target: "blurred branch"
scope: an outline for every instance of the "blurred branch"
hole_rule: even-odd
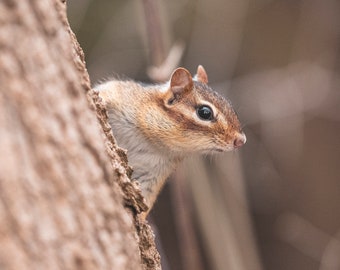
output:
[[[191,176],[189,180],[189,183],[194,201],[195,210],[198,218],[205,251],[212,265],[212,269],[219,270],[229,269],[232,270],[247,270],[245,269],[260,270],[262,267],[257,252],[251,227],[250,219],[242,183],[241,165],[238,159],[233,156],[233,160],[225,160],[226,156],[222,156],[220,161],[214,162],[216,168],[208,172],[206,167],[202,160],[198,160],[193,164],[188,164],[188,170]],[[228,182],[230,188],[225,188],[223,182]],[[228,169],[222,170],[221,166]],[[231,166],[226,167],[226,163]],[[224,173],[229,170],[227,175]],[[218,171],[223,173],[217,173]]]
[[[320,269],[318,270],[338,269],[340,269],[340,260],[339,256],[340,252],[340,232],[339,230],[335,237],[331,237],[331,238],[324,250],[321,260]]]
[[[161,65],[165,58],[165,46],[162,34],[160,11],[158,4],[158,1],[154,0],[143,0],[143,4],[145,19],[147,34],[148,43],[150,52],[150,56],[151,64],[157,66]]]
[[[167,80],[172,72],[179,63],[183,54],[184,50],[184,45],[182,42],[178,42],[173,45],[169,52],[170,53],[166,52],[165,40],[170,40],[166,35],[165,31],[162,31],[162,26],[161,13],[159,5],[159,1],[153,0],[143,0],[143,5],[147,36],[147,40],[149,49],[150,66],[147,72],[149,77],[154,81],[163,81]]]
[[[148,69],[147,73],[150,78],[154,81],[158,81],[159,82],[167,80],[173,71],[179,64],[184,51],[185,46],[183,42],[178,42],[173,45],[173,46],[170,50],[170,51],[167,57],[160,66],[150,66]]]
[[[320,270],[331,270],[340,269],[340,260],[339,256],[340,252],[340,241],[338,237],[332,237],[299,215],[292,213],[285,213],[280,216],[277,222],[277,231],[281,240],[291,245],[302,253],[319,262],[320,262]]]
[[[200,253],[197,237],[195,234],[194,225],[193,223],[195,222],[192,217],[192,204],[190,201],[189,194],[188,185],[183,176],[180,170],[177,170],[171,182],[171,194],[173,198],[172,201],[175,210],[174,213],[176,225],[177,227],[178,239],[180,239],[180,245],[179,245],[183,269],[188,269],[203,270],[204,268],[202,264],[202,257]]]

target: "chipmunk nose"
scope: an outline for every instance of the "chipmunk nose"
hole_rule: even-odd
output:
[[[244,133],[242,131],[241,133],[237,133],[236,137],[234,141],[234,146],[235,148],[239,148],[240,147],[246,143],[246,137]]]

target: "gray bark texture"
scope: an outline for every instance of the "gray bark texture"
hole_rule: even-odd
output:
[[[70,28],[66,16],[66,3],[60,0],[1,0],[0,5],[0,269],[160,269],[159,255],[155,247],[153,234],[148,225],[138,219],[137,214],[145,208],[141,195],[128,178],[129,169],[124,152],[115,146],[114,140],[106,120],[106,113],[97,95],[91,91],[89,78],[85,66],[83,53]]]

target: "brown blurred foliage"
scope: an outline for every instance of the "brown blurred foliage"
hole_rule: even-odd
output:
[[[216,0],[208,1],[156,1],[159,8],[160,30],[163,49],[166,55],[175,44],[184,44],[184,53],[179,64],[194,72],[200,63],[206,68],[211,86],[225,95],[231,100],[243,123],[248,142],[240,151],[219,157],[197,161],[195,165],[183,165],[170,185],[166,187],[154,210],[154,221],[160,234],[163,269],[264,269],[287,270],[340,269],[340,165],[340,119],[339,64],[340,2],[335,0],[250,0],[228,1]],[[147,72],[154,63],[147,31],[143,1],[68,0],[69,19],[85,53],[92,82],[118,74],[148,82]]]

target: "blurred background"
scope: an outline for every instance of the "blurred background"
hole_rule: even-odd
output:
[[[208,73],[210,85],[231,100],[247,134],[247,144],[239,150],[214,157],[190,159],[178,169],[164,189],[150,217],[157,236],[157,244],[161,253],[163,269],[213,269],[325,270],[340,269],[340,38],[340,1],[334,0],[180,0],[167,1],[97,0],[68,0],[68,12],[70,23],[85,53],[88,70],[93,84],[117,74],[145,82],[165,81],[176,66],[184,66],[194,74],[201,63]]]

